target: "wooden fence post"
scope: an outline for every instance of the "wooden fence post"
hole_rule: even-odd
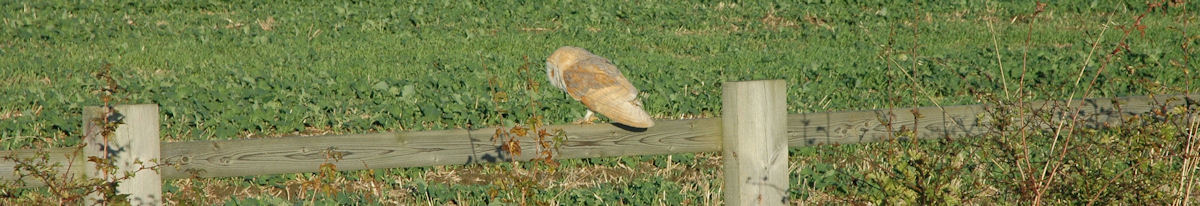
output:
[[[784,205],[788,203],[789,178],[787,173],[788,155],[786,96],[786,83],[782,80],[763,80],[759,81],[726,82],[723,87],[722,113],[723,129],[722,152],[724,164],[724,202],[729,205]]]
[[[83,126],[86,145],[84,151],[85,159],[93,156],[102,158],[106,157],[112,159],[117,172],[105,172],[98,170],[94,162],[88,162],[86,169],[88,177],[110,179],[108,180],[127,178],[119,181],[116,189],[118,194],[128,194],[128,200],[131,205],[161,205],[162,197],[162,181],[160,173],[156,169],[151,169],[160,159],[161,153],[160,149],[159,110],[158,106],[153,104],[141,104],[139,105],[122,105],[114,106],[116,114],[104,117],[105,109],[101,107],[85,107],[84,112]],[[102,121],[116,121],[121,122],[109,138],[105,149],[104,137],[101,133],[103,129]],[[100,194],[93,193],[88,196],[86,205],[93,205],[100,200]],[[128,172],[134,172],[132,177],[124,176]]]

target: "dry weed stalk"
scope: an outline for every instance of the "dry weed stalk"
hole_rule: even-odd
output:
[[[508,127],[498,127],[491,139],[494,145],[500,145],[500,150],[506,154],[512,166],[507,172],[500,174],[496,184],[501,187],[489,190],[489,194],[493,199],[503,191],[519,193],[518,197],[508,200],[522,205],[528,204],[528,200],[537,190],[544,189],[543,180],[556,172],[558,164],[554,159],[558,149],[565,140],[566,136],[565,132],[560,129],[548,130],[545,126],[542,115],[538,115],[540,107],[539,102],[531,97],[525,107],[531,115],[523,124],[519,124]],[[538,70],[531,73],[529,56],[525,56],[525,64],[518,69],[519,74],[524,77],[524,83],[522,88],[526,94],[536,92],[540,85],[532,76],[537,76]],[[533,169],[523,169],[520,161],[524,151],[521,143],[526,137],[534,142],[534,162]],[[495,77],[489,78],[489,84],[492,89],[492,100],[495,105],[508,100],[510,94],[496,89],[502,87],[502,81]],[[501,112],[495,117],[504,117],[505,110],[498,108],[493,111]],[[496,165],[497,169],[504,170],[501,166]]]
[[[33,145],[35,153],[28,157],[19,157],[14,153],[1,157],[0,160],[15,162],[14,170],[18,180],[30,177],[43,183],[52,197],[44,197],[36,196],[28,201],[43,204],[55,203],[59,205],[80,204],[84,198],[96,197],[101,205],[116,204],[128,204],[127,195],[118,194],[116,190],[117,183],[132,178],[135,173],[146,170],[154,170],[166,164],[151,164],[138,160],[133,163],[140,166],[132,171],[121,172],[113,159],[108,158],[109,152],[104,152],[101,157],[89,156],[83,161],[95,164],[95,169],[101,173],[102,177],[89,177],[77,175],[80,168],[73,164],[77,162],[74,158],[82,156],[85,143],[72,147],[71,152],[66,153],[66,166],[50,159],[50,145],[38,142]],[[103,86],[96,91],[102,103],[103,111],[99,117],[89,120],[100,126],[99,134],[104,144],[103,148],[109,150],[108,140],[112,138],[117,128],[123,124],[122,115],[114,109],[115,95],[124,91],[112,74],[111,64],[106,63],[93,75],[98,79],[104,82]],[[11,182],[4,182],[0,190],[7,194],[10,187],[20,187],[27,186],[23,181]],[[14,201],[5,198],[3,202]]]

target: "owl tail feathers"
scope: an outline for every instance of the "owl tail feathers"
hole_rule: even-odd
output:
[[[589,101],[584,101],[585,105],[592,110],[605,116],[614,121],[628,126],[642,128],[648,128],[654,126],[654,121],[647,112],[643,109],[635,101],[597,101],[593,102]]]

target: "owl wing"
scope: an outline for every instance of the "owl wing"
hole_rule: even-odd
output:
[[[584,58],[563,70],[562,76],[564,85],[568,94],[581,102],[590,109],[625,125],[645,128],[653,126],[653,120],[642,108],[636,98],[639,91],[627,80],[619,70],[607,60],[596,55],[589,58]]]

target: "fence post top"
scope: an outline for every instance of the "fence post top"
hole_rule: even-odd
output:
[[[763,80],[754,80],[734,81],[730,81],[724,82],[723,87],[727,88],[733,86],[737,86],[757,84],[782,84],[786,83],[786,81],[782,79],[767,79]]]

